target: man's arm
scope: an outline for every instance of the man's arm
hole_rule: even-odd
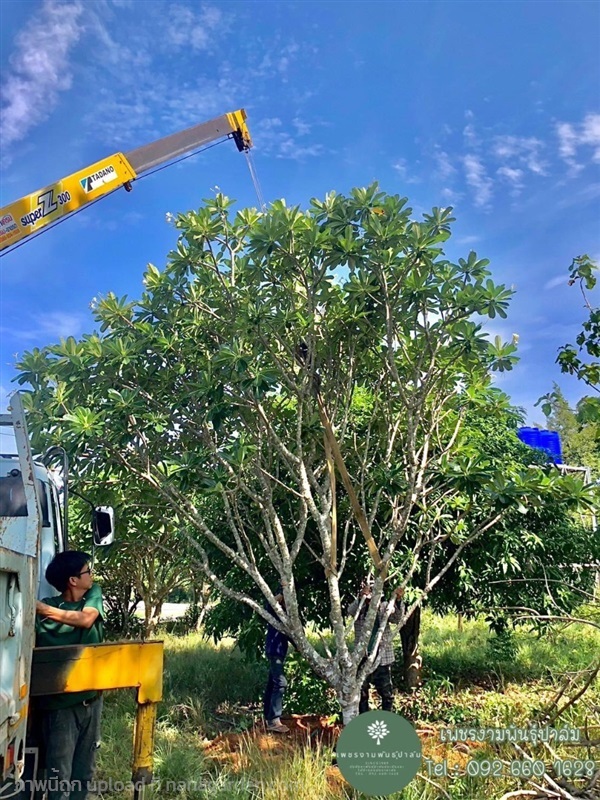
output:
[[[100,612],[97,608],[90,606],[84,607],[82,611],[65,610],[37,601],[36,604],[36,613],[45,618],[77,628],[89,629],[93,626],[98,617]]]
[[[358,609],[358,608],[360,601],[360,595],[359,595],[350,603],[347,610],[348,616],[349,616],[353,617]]]
[[[353,617],[357,612],[362,599],[365,597],[370,596],[370,589],[368,585],[363,584],[358,594],[353,601],[349,604],[347,612],[348,616]]]
[[[402,588],[398,587],[394,592],[391,599],[395,604],[395,610],[389,615],[388,624],[394,624],[400,622],[401,619],[404,612],[404,604],[403,600],[404,592]],[[383,610],[385,614],[385,605],[382,604]]]

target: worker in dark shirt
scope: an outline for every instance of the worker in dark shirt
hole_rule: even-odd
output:
[[[284,673],[284,661],[287,653],[289,641],[287,636],[268,622],[265,647],[265,653],[269,663],[269,674],[263,704],[265,724],[268,731],[276,733],[286,733],[290,730],[280,722],[283,708],[283,698],[287,683]],[[281,586],[279,585],[275,599],[285,610],[285,603]],[[271,607],[265,603],[265,607],[272,616],[276,616]]]
[[[102,697],[98,690],[50,695],[38,698],[38,705],[42,718],[42,731],[46,754],[47,800],[86,800],[93,777],[96,753],[99,746]],[[66,551],[55,556],[46,570],[46,579],[62,594],[36,602],[36,646],[41,647],[96,644],[103,641],[103,600],[100,586],[93,583],[90,556],[80,551]]]

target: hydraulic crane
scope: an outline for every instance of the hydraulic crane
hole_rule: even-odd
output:
[[[232,138],[240,152],[247,151],[253,146],[246,122],[246,113],[243,108],[173,134],[123,154],[118,152],[6,206],[0,210],[0,251],[13,247],[26,238],[78,211],[84,206],[122,187],[131,192],[133,181],[159,166],[220,139]]]

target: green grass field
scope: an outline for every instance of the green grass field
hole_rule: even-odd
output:
[[[246,662],[230,640],[214,645],[197,634],[179,638],[165,636],[166,655],[164,697],[159,709],[155,757],[156,786],[146,790],[146,798],[166,800],[259,800],[327,800],[363,797],[346,786],[331,768],[331,750],[325,747],[314,749],[298,747],[276,757],[260,749],[254,737],[240,736],[241,755],[235,760],[217,762],[205,754],[203,747],[219,733],[244,733],[260,718],[260,700],[266,674],[266,664]],[[459,633],[456,617],[424,615],[423,629],[424,686],[413,695],[397,693],[396,710],[409,719],[422,734],[424,755],[437,762],[442,754],[462,766],[472,760],[471,771],[485,771],[485,759],[504,760],[503,772],[511,772],[511,762],[524,760],[511,744],[440,745],[439,728],[478,726],[488,727],[525,726],[538,719],[566,677],[574,682],[561,704],[581,686],[591,665],[599,660],[600,630],[584,625],[556,626],[541,637],[522,628],[516,631],[511,655],[493,646],[484,621],[466,621]],[[101,752],[97,777],[103,798],[131,798],[131,792],[121,787],[130,780],[131,745],[135,705],[132,692],[114,692],[106,695]],[[494,800],[511,791],[533,787],[520,777],[436,777],[425,767],[406,789],[389,797],[399,800]],[[600,688],[598,680],[553,725],[580,728],[592,740],[600,740]],[[545,746],[524,744],[525,751],[548,766],[556,759],[600,759],[600,750],[553,743],[551,753]],[[294,692],[294,677],[302,674],[300,665],[291,665],[290,695],[298,706],[316,697],[322,708],[304,708],[305,713],[325,710],[332,704],[318,685]],[[572,784],[581,787],[584,783],[570,778]]]

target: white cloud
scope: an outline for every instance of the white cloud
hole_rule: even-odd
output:
[[[552,340],[556,342],[562,342],[573,341],[578,332],[578,323],[569,324],[563,323],[553,323],[546,326],[537,326],[529,331],[529,338],[543,340]]]
[[[572,171],[577,172],[584,168],[576,159],[582,146],[588,146],[593,149],[592,160],[600,164],[600,113],[588,113],[583,121],[577,125],[565,122],[558,122],[555,127],[556,134],[559,142],[559,154],[567,164],[571,167]]]
[[[303,120],[299,118],[295,118],[293,121],[293,124],[296,130],[297,135],[300,136],[308,135],[311,132],[312,126],[307,123]]]
[[[46,0],[40,10],[17,35],[14,50],[10,58],[10,68],[4,77],[0,95],[2,102],[2,117],[0,125],[0,133],[5,163],[8,158],[7,148],[24,138],[31,129],[48,118],[58,103],[59,93],[71,88],[72,74],[69,57],[82,32],[80,20],[84,5],[80,2],[61,3],[56,0]]]
[[[319,143],[305,146],[299,146],[294,138],[287,134],[283,134],[280,140],[278,151],[275,156],[278,158],[302,161],[309,157],[317,157],[325,154],[325,149],[323,145]]]
[[[493,191],[493,182],[487,174],[484,166],[479,157],[473,154],[469,154],[463,157],[463,161],[467,183],[469,184],[474,191],[474,199],[475,205],[481,208],[485,208],[489,206]]]
[[[45,313],[42,317],[36,318],[37,326],[39,331],[50,338],[56,339],[71,336],[79,336],[83,329],[85,318],[82,314],[58,311]]]
[[[226,77],[215,79],[198,77],[196,83],[186,85],[182,92],[172,94],[169,76],[143,71],[137,85],[122,86],[119,94],[110,91],[106,93],[104,100],[95,104],[93,111],[86,115],[85,122],[94,131],[94,135],[114,147],[120,147],[125,151],[223,113],[224,108],[235,107],[235,96],[236,88],[232,80]]]
[[[539,175],[547,175],[546,166],[541,157],[541,151],[544,147],[543,142],[535,137],[520,137],[508,135],[494,137],[494,152],[496,156],[502,160],[516,159],[517,162],[525,166],[532,172]]]
[[[568,283],[568,276],[563,273],[552,278],[545,283],[543,289],[546,291],[554,289],[560,286],[566,287]]]
[[[437,164],[437,172],[436,176],[441,182],[445,182],[456,173],[456,169],[453,165],[447,152],[436,147],[434,154]]]
[[[468,244],[474,244],[480,242],[482,239],[482,237],[477,235],[465,235],[456,239],[457,244],[467,245]]]
[[[523,170],[504,166],[497,170],[498,174],[504,177],[512,183],[515,184],[519,184],[523,176]]]
[[[296,58],[300,48],[298,44],[294,42],[290,42],[289,44],[283,46],[280,57],[277,60],[277,69],[286,83],[287,81],[286,76],[290,66]]]
[[[518,195],[523,187],[523,170],[516,168],[512,168],[504,165],[497,170],[497,174],[508,183],[512,186],[512,194]]]
[[[559,154],[566,160],[572,159],[576,153],[576,147],[578,138],[572,125],[568,123],[558,123],[556,127],[556,132],[559,139]]]
[[[407,160],[403,158],[400,158],[392,165],[394,170],[398,173],[400,177],[405,183],[409,184],[413,184],[420,183],[421,179],[416,176],[409,176],[409,170]]]
[[[166,41],[171,45],[177,47],[190,46],[193,50],[200,51],[210,48],[214,40],[214,33],[221,30],[223,23],[223,14],[218,8],[207,6],[202,7],[196,12],[194,8],[178,4],[174,4],[168,8],[168,24],[164,33]]]
[[[32,317],[30,326],[26,328],[20,328],[9,326],[0,327],[0,332],[5,336],[10,336],[15,339],[24,342],[53,342],[70,336],[79,337],[83,331],[86,317],[79,313],[75,313],[59,311],[49,311],[40,316]]]
[[[572,125],[568,123],[558,123],[555,130],[559,140],[559,154],[570,167],[573,175],[583,169],[583,165],[576,161],[576,154],[578,142],[578,137]]]
[[[569,192],[563,199],[556,202],[554,208],[556,210],[560,210],[581,204],[587,204],[599,197],[600,197],[600,182],[596,182],[586,186],[582,189],[576,192],[574,191]]]
[[[444,187],[441,191],[441,196],[445,199],[443,200],[447,202],[454,207],[464,195],[450,187]]]
[[[300,45],[293,41],[283,44],[278,36],[265,50],[264,43],[256,49],[261,58],[257,63],[247,65],[245,69],[245,77],[251,80],[272,78],[276,72],[285,84],[287,78],[290,67],[300,59],[301,55]],[[312,58],[317,51],[315,46],[308,48],[305,44],[302,49],[305,57],[308,57],[307,48]],[[307,90],[304,99],[309,99],[314,92]]]
[[[299,144],[296,137],[289,132],[285,130],[281,119],[277,117],[261,119],[253,127],[253,138],[256,148],[266,154],[271,155],[277,158],[303,161],[308,158],[324,155],[326,151],[324,146],[319,142]],[[306,127],[309,127],[305,122]]]
[[[581,142],[594,147],[593,160],[600,163],[600,114],[588,114],[584,120],[582,127]]]
[[[468,123],[463,130],[463,133],[467,146],[472,147],[477,147],[479,144],[479,140],[475,131],[474,123]]]

